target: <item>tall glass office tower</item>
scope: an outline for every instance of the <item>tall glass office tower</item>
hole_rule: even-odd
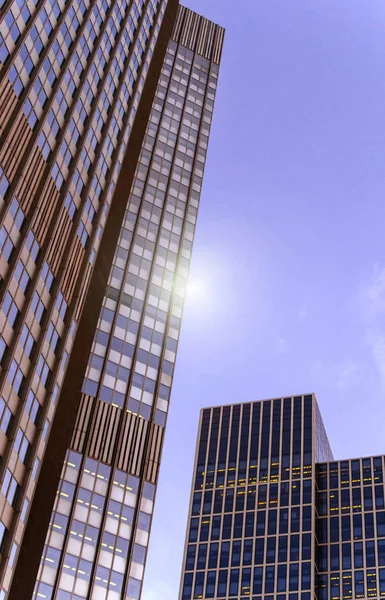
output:
[[[334,462],[314,394],[301,396],[205,409],[201,414],[180,594],[180,600],[202,599],[271,600],[334,600],[358,598],[379,598],[385,596],[385,557],[384,456]]]
[[[35,597],[51,599],[109,598],[139,598],[178,340],[223,42],[223,29],[170,0],[0,0],[0,297],[1,307],[0,332],[0,487],[0,598],[20,599]]]

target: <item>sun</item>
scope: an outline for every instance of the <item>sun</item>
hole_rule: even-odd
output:
[[[195,302],[200,302],[206,299],[207,291],[205,284],[201,281],[194,279],[190,279],[187,284],[186,291],[186,298]]]

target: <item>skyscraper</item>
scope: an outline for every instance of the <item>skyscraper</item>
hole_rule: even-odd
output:
[[[384,456],[334,462],[316,400],[314,395],[292,397],[204,409],[201,413],[181,584],[180,600],[203,598],[254,600],[330,600],[360,598],[379,598],[385,596],[385,551]]]
[[[139,598],[141,585],[188,273],[222,49],[223,29],[170,0],[30,1],[0,0],[0,74],[1,318],[0,431],[1,453],[0,533],[1,537],[0,598],[31,598],[45,538],[35,595],[40,598]]]

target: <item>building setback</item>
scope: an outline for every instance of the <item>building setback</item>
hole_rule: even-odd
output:
[[[306,395],[205,409],[201,412],[180,593],[180,600],[202,599],[267,600],[337,600],[359,598],[379,598],[385,596],[385,551],[384,456],[334,462],[315,396]]]
[[[0,0],[0,423],[0,551],[0,599],[22,600],[33,597],[52,599],[109,598],[139,598],[183,307],[223,41],[223,29],[170,0],[26,0]]]

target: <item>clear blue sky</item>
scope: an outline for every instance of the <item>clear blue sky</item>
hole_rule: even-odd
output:
[[[381,0],[190,0],[184,4],[226,27],[225,49],[194,252],[192,279],[206,284],[205,298],[190,296],[185,311],[144,590],[144,600],[177,600],[199,409],[209,405],[246,401],[315,391],[336,458],[385,453],[385,2]]]

